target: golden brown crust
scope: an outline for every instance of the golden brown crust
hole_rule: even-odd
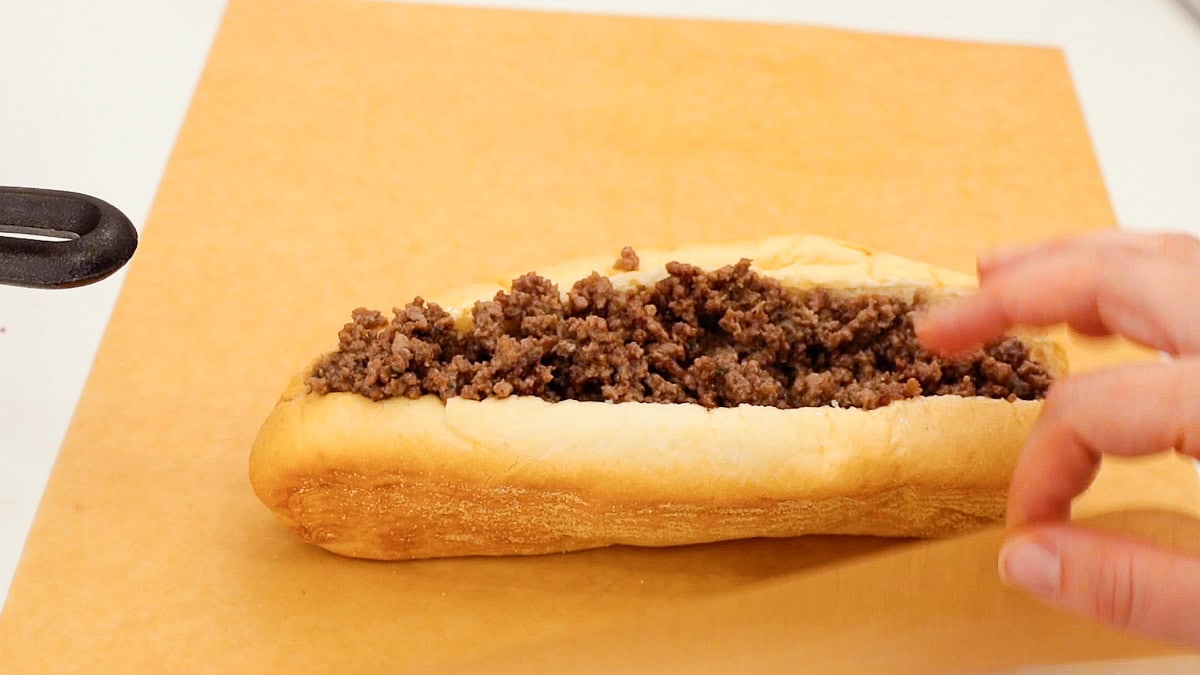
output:
[[[295,377],[260,432],[251,454],[250,477],[257,496],[302,539],[340,554],[375,559],[547,553],[621,544],[664,546],[749,537],[834,533],[891,536],[942,536],[1001,519],[1009,474],[1042,403],[942,396],[907,400],[869,411],[825,407],[785,410],[750,406],[709,410],[697,405],[575,402],[550,403],[531,397],[483,400],[393,399],[376,402],[353,394],[311,395],[303,384],[307,370]],[[664,263],[677,259],[708,269],[746,257],[756,261],[755,269],[796,287],[818,285],[906,294],[923,287],[950,294],[971,286],[970,277],[818,237],[800,236],[665,252],[640,250],[641,271],[624,274],[611,269],[612,259],[574,263],[539,272],[564,285],[595,271],[613,276],[615,283],[649,282],[661,277]],[[1066,372],[1062,348],[1046,338],[1030,336],[1035,355],[1055,373]],[[496,290],[478,287],[460,298],[485,298]]]

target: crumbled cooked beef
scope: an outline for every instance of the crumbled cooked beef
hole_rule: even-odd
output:
[[[1008,336],[975,352],[949,359],[926,352],[915,339],[911,315],[925,302],[920,294],[911,301],[885,294],[843,293],[828,289],[794,290],[753,271],[748,260],[709,272],[677,261],[666,265],[667,277],[652,286],[615,289],[607,277],[595,274],[579,281],[563,296],[552,282],[533,273],[515,280],[510,290],[473,306],[471,328],[457,329],[453,318],[441,308],[418,298],[388,319],[376,311],[357,309],[339,335],[339,349],[321,359],[307,382],[314,393],[351,392],[374,399],[432,395],[473,399],[533,396],[547,400],[696,403],[709,408],[753,405],[792,408],[833,405],[870,410],[904,398],[951,394],[1008,399],[1037,399],[1046,393],[1052,378],[1020,339]],[[637,255],[626,247],[615,267],[637,269]]]
[[[640,260],[636,253],[632,247],[627,246],[622,249],[620,256],[614,264],[614,269],[622,271],[634,271],[639,270]]]

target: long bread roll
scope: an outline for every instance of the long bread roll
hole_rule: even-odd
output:
[[[534,396],[487,397],[481,400],[431,395],[374,399],[352,392],[317,393],[308,386],[312,363],[293,378],[257,436],[250,458],[250,478],[257,497],[302,540],[343,555],[377,560],[473,555],[543,554],[614,545],[665,546],[754,537],[784,537],[816,533],[927,537],[966,531],[1002,519],[1008,482],[1021,446],[1042,405],[1041,401],[950,395],[916,396],[870,409],[823,406],[784,409],[764,406],[706,407],[699,404],[549,400]],[[798,291],[820,288],[843,293],[949,296],[968,291],[976,282],[969,276],[823,237],[800,235],[661,251],[641,251],[636,271],[615,270],[612,256],[537,269],[566,293],[573,283],[597,271],[619,289],[653,285],[666,276],[666,264],[678,260],[711,271],[749,258],[753,271]],[[1046,337],[1021,336],[1033,360],[1057,377],[1067,369],[1061,346]],[[510,286],[500,281],[452,295],[460,303],[444,305],[461,326],[469,327],[472,304]]]

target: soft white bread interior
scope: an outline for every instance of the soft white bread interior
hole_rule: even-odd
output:
[[[350,393],[312,394],[304,384],[311,366],[294,377],[258,435],[250,457],[250,477],[256,495],[301,539],[342,555],[376,559],[551,553],[620,544],[662,546],[752,537],[782,537],[816,533],[943,537],[1002,519],[1009,475],[1042,402],[939,396],[903,400],[870,411],[829,407],[788,409],[746,406],[710,410],[693,404],[549,402],[527,396],[477,401],[435,398],[372,400]],[[612,277],[615,286],[658,281],[671,260],[711,270],[749,257],[755,270],[793,288],[825,287],[909,296],[919,288],[950,296],[973,287],[973,277],[822,237],[799,235],[664,251],[638,251],[642,264],[636,272],[616,272],[612,256],[534,270],[566,289],[593,271]],[[1026,335],[1034,357],[1056,375],[1067,369],[1061,346],[1046,337]],[[506,280],[453,294],[445,306],[465,319],[474,300],[491,298]]]

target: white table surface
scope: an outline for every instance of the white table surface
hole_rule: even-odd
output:
[[[1022,0],[1009,2],[972,0],[849,0],[615,0],[492,2],[484,0],[470,4],[603,12],[809,23],[903,34],[1055,46],[1065,51],[1118,218],[1127,227],[1146,230],[1183,230],[1200,234],[1200,23],[1173,0]],[[93,194],[118,205],[141,229],[223,12],[224,0],[3,0],[0,4],[0,185],[56,188]],[[26,535],[125,275],[121,272],[100,284],[66,292],[0,288],[0,571],[0,601],[6,596]]]

